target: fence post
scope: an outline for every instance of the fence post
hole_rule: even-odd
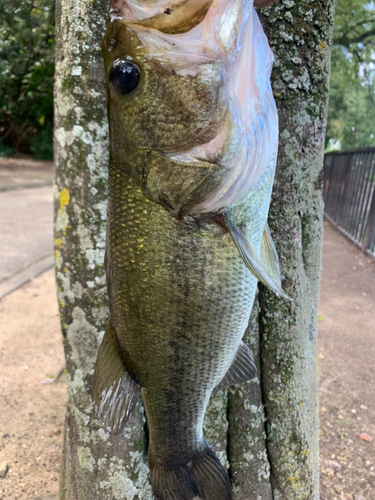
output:
[[[333,173],[336,156],[334,153],[332,156],[332,160],[329,173],[329,177],[327,185],[327,187],[325,195],[323,199],[326,208],[326,205],[328,201],[331,184]],[[326,209],[324,209],[325,214],[326,213]],[[333,218],[331,218],[333,222]]]
[[[343,202],[344,199],[346,194],[347,179],[351,166],[351,160],[354,155],[351,152],[347,153],[347,161],[346,163],[344,176],[342,180],[342,182],[339,199],[338,206],[336,212],[335,219],[336,225],[338,225],[340,219]]]
[[[323,194],[323,200],[325,204],[327,196],[329,190],[330,178],[326,178],[329,167],[329,174],[331,175],[333,161],[334,155],[333,155],[329,153],[325,154],[324,158],[323,171],[324,175]],[[331,157],[331,161],[328,168],[326,162],[327,158],[328,158]]]
[[[368,217],[364,234],[362,249],[363,252],[366,252],[367,249],[371,251],[372,253],[372,251],[369,247],[372,240],[372,236],[373,236],[371,229],[374,228],[375,224],[375,187],[373,190],[372,196],[372,200]]]

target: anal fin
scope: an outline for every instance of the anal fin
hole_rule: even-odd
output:
[[[249,240],[245,232],[235,225],[230,219],[228,213],[222,213],[216,217],[216,221],[228,230],[232,237],[242,259],[247,267],[254,276],[277,295],[282,297],[287,300],[293,301],[281,288],[281,284],[278,259],[276,251],[271,236],[267,231],[267,226],[263,235],[262,242],[261,256],[259,258],[255,249]]]
[[[257,372],[257,369],[249,347],[242,341],[229,368],[225,376],[217,386],[215,389],[215,392],[225,387],[245,382],[254,378]]]
[[[140,389],[139,385],[130,376],[125,367],[119,347],[115,331],[111,323],[109,323],[99,350],[95,368],[94,383],[93,400],[96,412],[96,417],[102,421],[109,432],[116,434],[121,432],[129,420],[137,401]]]

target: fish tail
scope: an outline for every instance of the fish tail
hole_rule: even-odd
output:
[[[162,464],[153,460],[152,456],[149,455],[149,462],[151,483],[156,500],[233,500],[232,492],[228,476],[224,468],[213,450],[207,444],[205,449],[187,462],[181,465]]]

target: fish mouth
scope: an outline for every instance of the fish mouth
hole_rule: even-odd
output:
[[[185,104],[190,122],[184,130],[177,128],[179,115],[173,115],[173,106],[171,102],[168,126],[154,132],[155,122],[145,122],[144,133],[139,138],[131,132],[123,138],[129,145],[136,156],[142,151],[142,156],[153,159],[148,170],[138,157],[134,161],[137,165],[139,182],[146,195],[152,200],[162,205],[174,216],[180,218],[186,214],[214,212],[236,203],[247,195],[251,187],[264,172],[268,165],[276,160],[278,129],[277,111],[270,83],[270,75],[273,57],[252,2],[244,0],[214,0],[204,20],[188,33],[175,34],[163,32],[156,27],[143,24],[150,22],[161,13],[155,7],[197,4],[197,0],[110,0],[120,8],[121,4],[132,11],[129,18],[122,11],[118,17],[126,24],[132,24],[130,31],[134,31],[144,46],[144,56],[150,60],[161,61],[165,67],[184,77],[194,78],[202,73],[202,81],[209,85],[207,94],[197,95],[197,102],[191,106],[188,93]],[[141,16],[137,15],[137,6],[146,6]],[[257,7],[270,2],[270,0],[257,0]],[[205,104],[205,115],[200,111]],[[212,67],[204,66],[212,61]]]
[[[166,2],[160,2],[159,7],[156,3],[148,8],[140,7],[139,2],[135,2],[131,0],[111,0],[110,7],[110,12],[111,18],[120,17],[128,22],[140,25],[170,34],[180,34],[188,32],[203,21],[214,0],[173,0]]]

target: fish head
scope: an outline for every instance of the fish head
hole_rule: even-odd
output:
[[[145,42],[151,30],[125,23],[121,20],[115,19],[111,24],[103,41],[102,47],[108,86],[108,101],[111,123],[120,127],[118,133],[118,143],[124,142],[131,147],[143,148],[183,150],[185,143],[190,147],[196,138],[206,134],[205,138],[214,136],[215,132],[212,128],[214,121],[221,122],[225,111],[222,106],[224,102],[222,94],[224,87],[221,65],[208,56],[203,58],[199,70],[197,61],[194,62],[195,69],[183,71],[187,66],[174,58],[180,55],[174,49],[173,42],[162,40],[158,44],[158,55],[151,54]],[[184,59],[186,64],[189,57],[185,54]]]
[[[164,206],[173,217],[181,218],[188,214],[214,212],[234,204],[246,196],[274,157],[277,149],[278,125],[277,112],[270,81],[273,56],[251,0],[151,0],[141,3],[135,0],[113,0],[114,11],[102,45],[107,81],[107,94],[112,160],[131,176],[149,199]]]
[[[184,152],[212,140],[224,125],[228,110],[223,73],[223,62],[217,53],[212,54],[209,50],[197,53],[193,48],[190,54],[180,48],[179,41],[162,32],[116,18],[110,24],[102,44],[107,84],[107,96],[110,130],[111,156],[129,172],[146,195],[152,200],[165,206],[171,214],[180,217],[205,197],[220,181],[214,178],[202,189],[202,181],[218,169],[216,164],[194,158],[183,157]]]

